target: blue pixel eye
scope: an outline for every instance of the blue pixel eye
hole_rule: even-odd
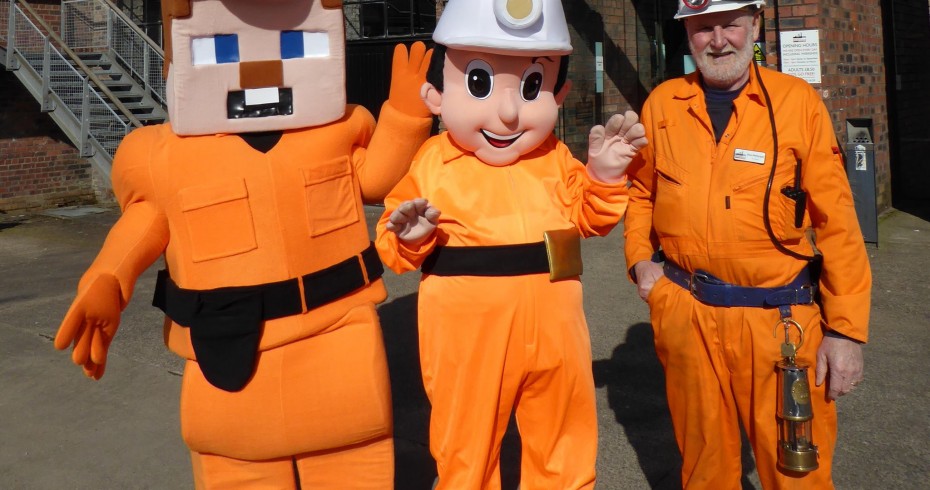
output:
[[[234,63],[239,61],[238,36],[235,34],[220,34],[215,36],[195,38],[191,39],[191,45],[192,61],[194,65],[204,65],[228,63]]]
[[[308,58],[325,57],[330,55],[329,38],[328,32],[281,31],[281,59]]]

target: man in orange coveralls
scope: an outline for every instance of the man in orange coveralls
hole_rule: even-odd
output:
[[[765,489],[832,488],[831,464],[836,438],[836,398],[852,390],[862,380],[862,343],[867,340],[871,274],[849,187],[828,112],[816,92],[803,80],[754,66],[752,52],[759,30],[759,12],[765,1],[681,1],[677,17],[683,19],[698,72],[661,84],[649,96],[641,113],[650,144],[630,165],[630,203],[625,222],[625,256],[641,297],[649,303],[658,356],[665,369],[667,396],[678,444],[683,456],[682,478],[684,488],[736,489],[740,487],[740,422],[752,445],[760,479]],[[781,345],[785,342],[782,318],[797,321],[804,334],[796,359],[814,366],[814,384],[811,388],[813,442],[819,449],[819,469],[804,473],[781,469],[776,461],[779,448],[776,413],[777,379],[775,365],[782,357]],[[651,259],[660,247],[666,259],[665,266]],[[814,251],[806,233],[813,235],[820,258],[813,260]],[[813,300],[818,287],[817,266],[822,258],[818,303]],[[798,344],[797,331],[791,328],[792,343]]]
[[[155,304],[166,312],[165,337],[168,348],[187,359],[181,393],[181,432],[190,449],[196,488],[316,488],[384,489],[393,487],[393,446],[389,378],[375,305],[387,296],[380,277],[383,270],[367,232],[362,202],[381,200],[406,171],[417,148],[428,136],[432,117],[418,96],[430,57],[421,43],[395,51],[390,97],[382,108],[377,128],[369,111],[345,103],[343,11],[339,0],[167,0],[162,3],[172,59],[167,75],[170,123],[133,131],[119,147],[112,170],[113,188],[123,212],[96,259],[79,283],[78,294],[60,328],[54,344],[61,350],[73,343],[73,360],[95,379],[103,375],[108,347],[138,276],[163,253],[168,268],[159,275]]]
[[[422,377],[431,404],[430,447],[438,466],[438,489],[500,489],[499,457],[502,438],[514,407],[522,441],[521,487],[527,489],[580,489],[594,486],[597,443],[597,424],[589,338],[583,310],[579,270],[552,282],[543,239],[548,230],[568,230],[576,245],[580,236],[603,236],[618,222],[627,205],[625,169],[635,151],[646,143],[636,115],[630,112],[592,130],[587,168],[553,135],[557,112],[569,89],[563,77],[571,47],[561,4],[555,0],[533,0],[525,11],[488,0],[452,0],[447,4],[432,38],[438,43],[422,94],[428,107],[442,119],[448,130],[426,142],[405,178],[389,193],[375,243],[386,265],[398,273],[423,267],[418,310]]]

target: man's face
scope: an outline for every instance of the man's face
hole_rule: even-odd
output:
[[[499,55],[451,49],[447,50],[443,74],[444,84],[440,105],[431,107],[441,118],[454,141],[463,148],[474,153],[483,162],[496,166],[508,165],[536,148],[552,134],[557,118],[558,109],[567,93],[567,86],[554,96],[553,91],[558,72],[560,60],[558,56],[544,57]]]
[[[718,89],[731,90],[741,87],[748,79],[750,65],[753,55],[753,45],[759,31],[758,15],[753,14],[744,9],[692,16],[685,19],[685,26],[688,37],[689,46],[697,67],[707,85]]]
[[[341,8],[324,8],[319,1],[285,0],[262,2],[251,0],[193,0],[191,17],[172,20],[173,57],[167,84],[169,115],[174,133],[185,135],[279,130],[314,126],[338,120],[345,113],[344,52],[344,22]]]

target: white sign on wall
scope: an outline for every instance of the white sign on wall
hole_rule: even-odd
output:
[[[821,62],[819,38],[819,30],[803,30],[801,31],[784,31],[780,33],[781,61],[781,72],[801,78],[812,84],[821,84]]]

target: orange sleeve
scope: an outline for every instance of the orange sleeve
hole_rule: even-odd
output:
[[[648,144],[638,152],[628,168],[627,173],[630,184],[629,193],[629,204],[624,220],[625,253],[628,275],[632,279],[629,272],[636,263],[646,260],[651,260],[653,254],[658,248],[658,242],[653,231],[652,219],[654,202],[655,168],[655,153],[654,146],[656,139],[650,101],[648,100],[642,110],[641,120],[645,127]]]
[[[90,286],[99,275],[108,274],[116,277],[120,286],[122,308],[130,301],[136,280],[164,251],[168,243],[169,231],[166,217],[156,204],[151,173],[149,153],[158,132],[166,129],[159,126],[139,128],[129,134],[119,146],[113,162],[112,175],[113,189],[123,214],[110,230],[101,250],[79,283],[79,291]]]
[[[871,273],[862,233],[859,226],[852,195],[829,115],[826,108],[816,93],[810,88],[805,103],[811,105],[806,112],[811,114],[809,122],[810,142],[806,155],[801,155],[802,167],[802,185],[808,193],[808,205],[817,247],[823,255],[823,267],[820,283],[824,320],[827,328],[862,342],[867,341],[871,290]]]
[[[430,162],[442,162],[439,152],[438,136],[426,143],[415,159],[407,175],[403,177],[385,199],[385,209],[376,226],[376,236],[375,245],[383,263],[393,271],[398,274],[418,269],[424,260],[433,250],[437,244],[438,228],[431,236],[416,246],[411,246],[400,241],[395,233],[385,228],[391,213],[403,202],[426,195],[421,186],[422,181],[429,182]]]
[[[386,102],[382,107],[376,128],[370,113],[358,107],[353,107],[356,113],[365,112],[358,116],[360,127],[360,141],[353,158],[360,184],[363,200],[368,203],[381,202],[388,193],[407,171],[414,156],[421,145],[428,138],[432,122],[432,117],[414,117],[401,112]]]

